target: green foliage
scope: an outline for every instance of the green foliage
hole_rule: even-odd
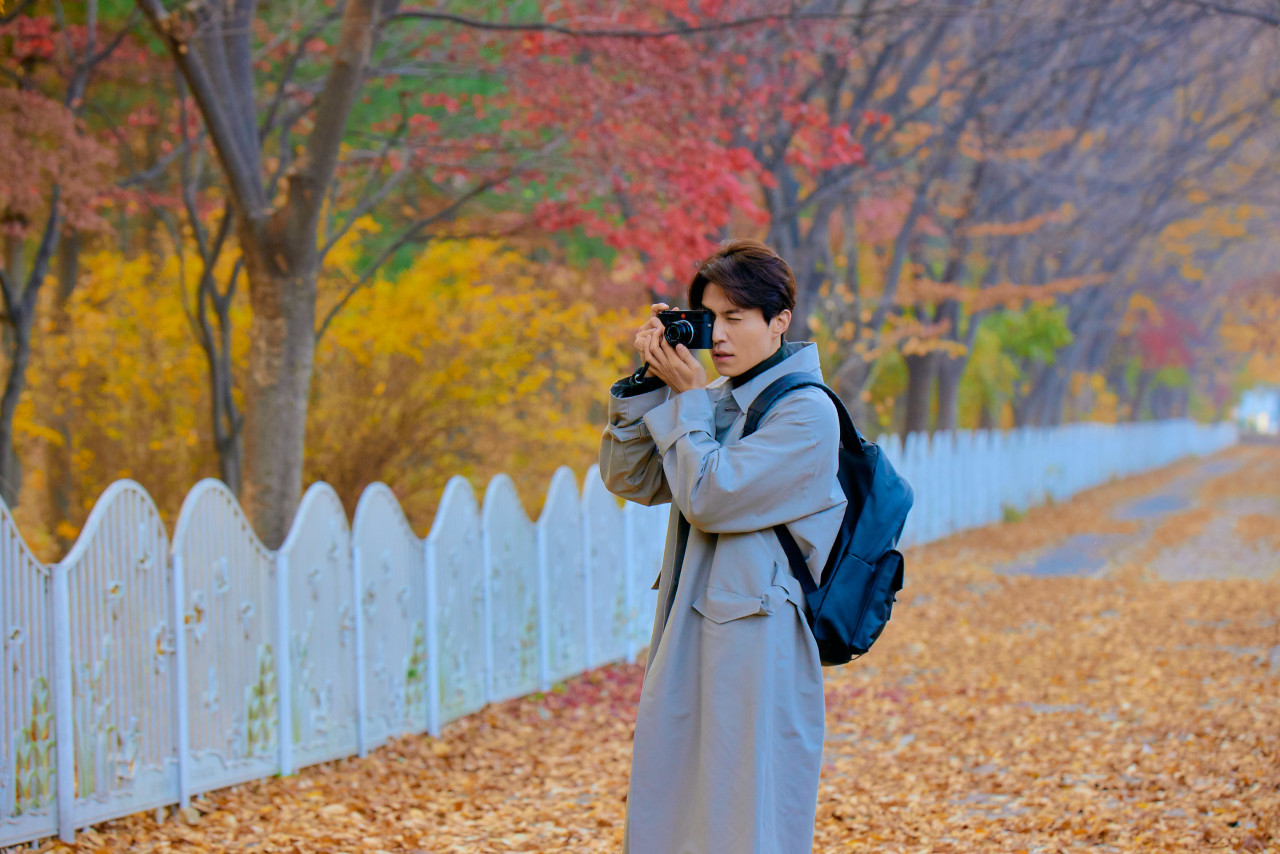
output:
[[[426,685],[427,661],[427,652],[425,634],[425,624],[421,619],[413,624],[412,644],[406,667],[405,681],[406,717],[412,720],[420,720],[425,714],[427,706]]]
[[[1053,363],[1059,350],[1071,342],[1072,334],[1067,325],[1067,310],[1065,306],[1050,306],[1034,303],[1020,311],[1005,310],[983,316],[975,333],[972,356],[966,366],[959,390],[959,424],[977,425],[984,409],[990,413],[994,423],[1000,424],[1000,414],[1006,402],[1012,399],[1019,382],[1026,378],[1026,369],[1034,365]]]
[[[885,352],[877,361],[873,369],[873,378],[870,385],[871,403],[877,417],[877,431],[892,430],[895,411],[895,402],[905,393],[908,382],[908,373],[905,361],[900,351],[895,348]]]
[[[245,756],[252,756],[269,753],[275,749],[278,724],[278,699],[273,651],[270,643],[264,643],[259,646],[257,657],[257,678],[246,690],[247,702]]]
[[[565,261],[570,267],[585,268],[592,260],[599,260],[607,267],[612,267],[619,254],[617,250],[609,246],[600,238],[587,235],[581,226],[577,226],[559,236],[561,242],[565,249]]]
[[[992,322],[993,317],[989,316],[983,319],[975,333],[972,356],[965,368],[958,393],[959,420],[963,424],[978,424],[983,408],[995,413],[1001,404],[1012,396],[1015,385],[1021,374],[1018,365],[1010,355],[1004,351],[1000,337]]]
[[[1140,355],[1134,355],[1125,363],[1125,379],[1126,387],[1130,389],[1135,389],[1139,376],[1142,370],[1142,360]]]
[[[1057,352],[1072,342],[1073,336],[1067,324],[1067,307],[1034,303],[1022,311],[1002,311],[986,318],[982,325],[991,330],[999,338],[1001,350],[1018,359],[1034,364],[1054,364]]]
[[[1186,388],[1190,382],[1189,374],[1186,368],[1182,366],[1166,366],[1158,369],[1154,377],[1154,384],[1173,388]]]
[[[15,793],[14,814],[19,815],[49,804],[54,801],[56,773],[54,747],[53,716],[49,686],[45,676],[35,678],[33,685],[30,721],[19,730],[14,759]]]
[[[1027,511],[1019,509],[1013,505],[1007,504],[1002,504],[1002,520],[1005,522],[1016,522],[1025,517]]]

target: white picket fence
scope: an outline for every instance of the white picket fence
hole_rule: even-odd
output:
[[[233,495],[217,480],[200,481],[187,496],[170,540],[149,495],[135,481],[117,481],[102,495],[68,557],[52,567],[35,560],[0,504],[0,627],[3,631],[0,721],[0,846],[56,835],[70,842],[76,829],[141,810],[186,803],[195,794],[366,751],[399,734],[441,731],[442,725],[491,703],[549,688],[556,682],[609,662],[634,659],[649,637],[657,596],[650,588],[661,563],[670,506],[620,505],[591,467],[581,494],[569,468],[556,470],[539,520],[529,520],[507,475],[493,478],[479,507],[465,479],[450,479],[427,539],[416,538],[389,488],[375,483],[361,496],[350,528],[335,491],[321,482],[307,490],[285,543],[273,552],[257,540]],[[900,545],[905,547],[999,520],[1005,505],[1019,509],[1190,454],[1211,453],[1237,440],[1232,424],[1205,426],[1183,420],[1118,426],[1091,424],[1004,432],[970,431],[877,440],[915,490],[916,500]]]

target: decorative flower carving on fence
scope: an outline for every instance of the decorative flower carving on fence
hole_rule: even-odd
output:
[[[14,759],[14,815],[20,815],[38,809],[51,803],[55,797],[56,763],[51,694],[47,680],[42,676],[33,680],[31,695],[32,699],[29,721],[19,730]]]

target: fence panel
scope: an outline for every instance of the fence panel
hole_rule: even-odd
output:
[[[281,768],[285,772],[358,752],[355,590],[348,529],[344,508],[330,485],[316,482],[305,493],[287,538],[276,555],[288,594],[282,609],[288,659],[288,706],[280,714],[285,732],[280,738],[291,743]]]
[[[553,473],[544,506],[537,523],[542,596],[541,624],[544,630],[543,647],[542,691],[550,690],[553,683],[581,672],[585,669],[587,591],[579,494],[573,473],[568,467],[561,466]]]
[[[214,480],[196,484],[179,513],[171,550],[154,504],[138,484],[124,479],[104,492],[68,557],[55,567],[42,566],[24,545],[6,509],[0,507],[0,844],[22,843],[54,832],[71,842],[76,827],[181,801],[196,793],[364,751],[392,735],[427,728],[438,736],[442,723],[625,656],[631,660],[650,639],[659,593],[652,589],[666,548],[671,506],[619,505],[591,467],[580,495],[571,469],[556,470],[538,522],[529,521],[506,474],[491,481],[482,514],[465,479],[450,479],[426,541],[414,537],[391,490],[376,483],[361,497],[350,532],[338,496],[324,483],[307,490],[286,543],[274,553],[257,540],[231,492]],[[999,518],[1005,505],[1019,510],[1192,454],[1217,451],[1239,440],[1234,424],[1204,426],[1184,419],[1159,423],[1035,427],[878,437],[877,442],[912,485],[917,499],[899,547],[925,543]]]
[[[361,696],[360,753],[405,732],[420,732],[428,728],[427,675],[426,583],[422,541],[414,534],[392,490],[384,483],[373,483],[364,490],[355,510],[351,532],[353,567],[358,584],[360,632]]]
[[[438,684],[430,686],[437,708],[434,714],[434,732],[438,733],[440,725],[476,710],[485,704],[485,665],[484,578],[479,520],[474,494],[466,479],[455,476],[448,481],[426,542],[429,590],[437,612],[437,630],[429,635],[436,647],[435,659],[438,663]]]
[[[588,667],[593,668],[607,663],[626,659],[628,654],[628,637],[631,623],[622,514],[616,497],[607,490],[600,476],[598,465],[592,465],[585,476],[581,503],[586,547],[586,571],[590,580],[591,602],[591,634],[588,640]]]
[[[640,648],[650,643],[658,604],[658,590],[651,589],[660,572],[668,534],[667,528],[671,509],[670,503],[647,506],[626,502],[623,508],[624,533],[629,544],[628,559],[631,564],[632,601],[636,603],[631,616],[632,649],[629,655],[633,659]]]
[[[484,499],[481,517],[483,552],[483,570],[486,574],[488,643],[486,670],[490,676],[486,691],[489,702],[497,702],[537,691],[539,680],[538,574],[536,532],[523,507],[510,477],[501,473],[491,480]]]
[[[900,548],[904,549],[913,546],[922,540],[922,534],[924,510],[924,503],[927,499],[922,480],[924,469],[923,449],[921,445],[923,434],[918,432],[907,435],[902,441],[902,461],[898,468],[903,477],[912,485],[914,496],[913,508],[909,513],[905,524]]]
[[[23,540],[6,506],[0,501],[0,664],[4,668],[0,672],[0,846],[54,834],[57,830],[56,797],[56,743],[54,722],[53,621],[50,569],[35,558]]]
[[[73,739],[73,754],[59,756],[60,831],[176,802],[178,777],[174,671],[174,625],[167,535],[151,497],[137,483],[124,479],[109,486],[91,512],[80,537],[64,561],[55,568],[55,584],[65,585],[67,614],[54,617],[64,628],[68,662],[58,677],[57,694],[70,703],[58,702],[58,736]],[[73,764],[74,791],[72,774],[62,772]]]
[[[275,659],[276,607],[274,554],[260,542],[231,491],[220,481],[205,478],[187,496],[176,522],[173,546],[174,585],[180,629],[177,636],[180,691],[179,704],[179,744],[182,767],[179,792],[184,803],[191,795],[274,774],[278,768],[278,676]]]

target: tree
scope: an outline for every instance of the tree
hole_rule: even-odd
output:
[[[14,417],[26,387],[36,311],[42,286],[66,229],[95,230],[105,226],[96,209],[108,186],[108,169],[114,164],[111,148],[90,133],[82,116],[89,79],[121,44],[129,26],[107,41],[100,37],[97,0],[84,4],[84,24],[68,23],[59,4],[56,12],[26,1],[0,20],[0,41],[6,46],[0,61],[0,123],[0,173],[7,177],[0,185],[0,219],[5,247],[0,279],[0,295],[3,299],[7,373],[0,403],[0,495],[11,508],[19,502],[22,474],[15,448]]]
[[[265,98],[254,58],[253,34],[267,35],[264,12],[251,0],[197,4],[170,12],[157,0],[137,0],[167,46],[199,111],[226,185],[226,210],[201,252],[206,270],[225,233],[234,233],[252,308],[244,435],[244,502],[267,544],[281,542],[301,491],[306,415],[317,339],[334,315],[399,251],[439,236],[466,236],[447,227],[466,209],[477,215],[484,199],[509,190],[516,175],[535,182],[547,179],[546,168],[557,168],[551,194],[522,218],[487,217],[504,234],[529,224],[545,230],[581,227],[613,246],[652,261],[649,282],[674,273],[673,261],[710,248],[709,234],[728,221],[728,209],[748,201],[742,185],[718,165],[719,160],[747,169],[749,161],[699,107],[695,85],[715,67],[688,43],[698,17],[674,4],[629,13],[618,28],[583,32],[540,22],[509,25],[435,11],[402,9],[399,3],[350,0],[337,8],[307,7],[296,20],[274,20],[286,33],[296,25],[299,37],[267,40],[266,53],[277,61],[274,93]],[[388,84],[427,73],[423,66],[442,62],[507,74],[512,82],[490,98],[469,98],[471,118],[504,113],[504,135],[472,127],[451,135],[443,117],[459,112],[460,98],[448,92],[402,90],[399,108],[368,116],[360,128],[351,125],[367,80],[381,79]],[[318,316],[319,280],[326,253],[361,216],[397,201],[407,210],[323,317]],[[659,200],[694,197],[688,189],[706,187],[702,207],[681,208]],[[214,310],[234,288],[234,280],[219,291],[203,290]],[[682,22],[678,28],[653,28],[654,16]],[[670,127],[653,121],[654,108],[670,113]],[[415,95],[424,110],[411,112],[405,102]],[[202,340],[213,337],[199,309]],[[451,40],[457,26],[474,30]],[[782,16],[734,22],[735,27]],[[661,50],[639,51],[640,40]]]

